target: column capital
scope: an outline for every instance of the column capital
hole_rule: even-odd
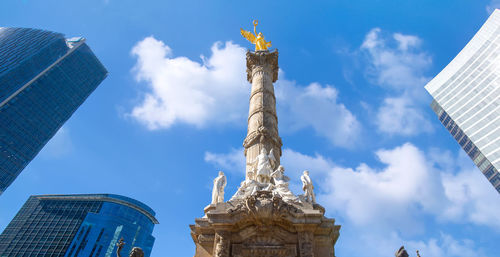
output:
[[[278,78],[278,72],[279,68],[278,63],[278,51],[277,49],[271,52],[267,50],[258,51],[254,52],[248,50],[246,54],[247,68],[247,80],[252,84],[253,73],[253,69],[257,66],[261,66],[270,65],[269,69],[272,73],[272,80],[273,84]]]

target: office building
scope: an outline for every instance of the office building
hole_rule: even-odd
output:
[[[75,256],[96,257],[105,257],[116,256],[116,244],[122,237],[126,243],[121,253],[128,253],[132,247],[142,247],[146,257],[150,255],[155,240],[152,234],[154,225],[159,223],[155,217],[155,212],[148,206],[136,200],[123,196],[108,194],[84,194],[82,195],[45,195],[31,196],[0,236],[0,256],[34,256],[71,257]]]
[[[426,90],[432,95],[433,99],[431,106],[441,122],[463,149],[470,157],[493,186],[500,194],[500,58],[500,10],[495,10],[477,33],[463,49],[438,75],[425,86]]]
[[[64,39],[63,34],[40,30],[25,28],[0,28],[0,194],[10,185],[25,167],[102,81],[107,76],[107,71],[85,43],[83,38]]]

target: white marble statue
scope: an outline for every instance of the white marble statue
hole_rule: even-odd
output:
[[[255,175],[253,175],[257,173],[257,171],[255,167],[250,171],[248,171],[247,178],[243,181],[241,183],[237,191],[230,200],[231,201],[241,200],[248,196],[255,194],[258,191],[265,190],[270,191],[273,189],[273,185],[270,183],[261,183],[255,180]]]
[[[227,183],[226,180],[226,178],[223,172],[221,171],[219,171],[219,175],[214,179],[214,183],[212,195],[212,204],[215,204],[224,202],[224,189]]]
[[[284,171],[285,171],[284,167],[280,165],[274,172],[272,172],[271,176],[273,180],[274,186],[272,191],[275,193],[279,194],[285,201],[289,200],[296,201],[297,197],[289,190],[289,185],[288,181],[290,181],[290,178],[284,175]]]
[[[271,177],[273,178],[274,182],[275,185],[287,183],[290,179],[290,178],[284,175],[284,168],[282,165],[278,165],[280,166],[273,172],[272,171]]]
[[[314,188],[311,178],[309,176],[309,171],[305,170],[307,171],[304,171],[302,177],[301,175],[301,180],[303,184],[302,190],[303,189],[305,193],[304,195],[305,199],[305,201],[312,203],[315,203],[315,195],[313,190]]]
[[[230,200],[231,201],[242,199],[249,195],[258,190],[258,187],[256,181],[254,180],[256,171],[255,167],[254,169],[249,171],[245,180],[241,182],[241,183],[237,191]]]
[[[249,164],[253,165],[257,164],[257,168],[255,176],[255,180],[260,183],[270,183],[271,177],[271,173],[275,165],[276,159],[275,159],[273,150],[271,149],[270,153],[268,155],[265,148],[262,148],[259,155],[257,156],[255,160],[251,163]]]
[[[255,180],[255,176],[256,172],[257,171],[255,167],[253,169],[248,171],[247,176],[248,177],[244,180],[247,181]]]

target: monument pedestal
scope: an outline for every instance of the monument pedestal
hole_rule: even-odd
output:
[[[335,220],[324,217],[324,208],[317,204],[309,205],[298,202],[292,203],[285,202],[280,196],[269,191],[259,191],[241,200],[221,203],[206,209],[205,217],[194,220],[195,224],[190,226],[192,238],[196,245],[195,257],[306,257],[335,257],[334,245],[338,238],[340,226],[335,224]]]

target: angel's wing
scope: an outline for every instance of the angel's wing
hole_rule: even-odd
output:
[[[249,31],[246,31],[242,29],[240,29],[240,32],[243,37],[244,37],[253,44],[257,43],[256,42],[256,39],[254,35]]]
[[[266,48],[270,48],[272,45],[270,40],[269,42],[265,42]]]

